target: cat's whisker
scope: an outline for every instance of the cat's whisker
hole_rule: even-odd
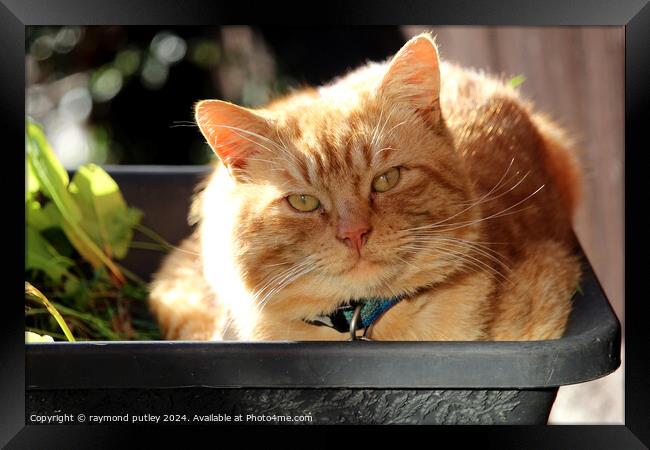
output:
[[[272,276],[270,280],[266,281],[264,285],[260,288],[254,291],[254,297],[257,298],[267,289],[271,287],[275,282],[281,283],[283,279],[290,275],[294,271],[299,270],[303,267],[309,264],[309,257],[306,258],[291,266],[287,269],[279,273]]]
[[[394,257],[406,264],[418,270],[418,271],[422,271],[423,270],[414,264],[404,259],[397,255],[394,255]]]
[[[520,178],[518,182],[514,185],[505,191],[498,194],[492,197],[486,199],[480,202],[481,204],[493,201],[506,195],[511,192],[519,186],[528,176],[531,172],[529,171],[521,178]],[[507,181],[504,185],[510,182],[519,172],[516,173],[516,174]]]
[[[259,304],[260,308],[264,306],[268,301],[268,300],[272,298],[274,294],[282,290],[286,287],[291,284],[298,279],[308,273],[313,271],[316,266],[312,264],[313,265],[308,265],[300,269],[293,272],[289,275],[277,285],[261,300]]]
[[[197,125],[195,124],[172,124],[168,127],[171,128],[188,127],[197,127]]]
[[[471,241],[450,236],[442,235],[442,236],[437,232],[428,232],[420,232],[409,235],[409,237],[426,239],[439,240],[437,239],[452,240],[467,243],[483,249],[494,254],[498,256],[502,256],[499,252],[495,250],[488,246],[485,242],[481,241]],[[489,244],[493,243],[486,243]]]
[[[272,264],[267,264],[263,267],[266,268],[271,267],[275,267],[288,264],[292,264],[291,263],[290,261],[283,261],[278,263]]]
[[[379,139],[382,137],[384,129],[390,120],[391,117],[395,109],[391,108],[388,115],[383,124],[381,128],[381,129],[377,135],[377,142],[372,147],[377,146]]]
[[[274,154],[275,152],[266,146],[258,142],[248,138],[247,137],[240,134],[236,131],[233,131],[233,133],[240,137],[240,138],[245,140],[266,150]],[[223,147],[227,145],[228,144],[219,144],[221,145],[217,145],[217,147]],[[228,127],[231,128],[233,127]]]
[[[300,272],[309,266],[310,260],[309,256],[298,263],[292,266],[288,269],[274,276],[260,289],[253,294],[254,306],[257,314],[259,315],[267,302],[273,295],[281,290],[296,279],[296,275],[301,276]],[[259,298],[269,287],[271,290],[267,292],[261,300]],[[274,286],[272,285],[276,282],[278,283]],[[228,323],[228,328],[230,327],[230,323]]]
[[[231,314],[232,313],[228,312],[228,318],[224,324],[222,328],[221,335],[223,340],[227,340],[227,336],[229,335],[230,329],[233,323],[234,323],[234,319]]]
[[[291,275],[287,277],[270,291],[265,295],[265,297],[258,302],[257,311],[259,315],[274,295],[282,290],[289,285],[308,273],[312,272],[316,267],[315,263],[301,268],[300,270],[294,271]]]
[[[217,124],[211,123],[209,127],[220,128],[224,128],[232,130],[236,132],[244,133],[244,134],[255,137],[272,145],[277,149],[282,151],[286,150],[278,144],[278,143],[271,139],[267,137],[251,131],[246,129],[241,128],[230,125],[221,124]]]
[[[272,290],[283,284],[287,279],[291,278],[294,274],[299,272],[310,265],[312,261],[303,261],[302,263],[294,265],[288,270],[279,276],[274,278],[265,288],[266,289],[272,286]],[[260,294],[265,291],[261,290]]]
[[[444,235],[443,233],[463,228],[469,226],[477,224],[485,220],[499,218],[519,213],[536,207],[532,205],[509,212],[499,212],[487,217],[471,221],[464,222],[460,222],[446,225],[448,228],[444,228],[438,229],[436,226],[430,229],[418,230],[421,232],[425,232],[431,235]]]
[[[485,268],[470,260],[466,258],[464,254],[460,250],[454,251],[449,248],[441,248],[443,249],[438,249],[440,253],[438,256],[439,259],[451,264],[459,262],[459,261],[463,263],[463,266],[468,266],[473,269],[477,272],[485,271]],[[414,246],[414,247],[407,248],[407,253],[421,253],[428,250],[432,250],[430,248]],[[495,276],[490,273],[490,276]]]
[[[430,228],[428,227],[433,227],[446,222],[466,212],[480,204],[486,198],[500,185],[512,166],[514,162],[514,156],[509,165],[504,173],[500,179],[494,187],[487,193],[475,202],[466,208],[455,214],[445,219],[430,225],[424,227]]]
[[[502,211],[486,217],[472,221],[466,222],[461,222],[457,224],[448,225],[452,228],[444,228],[436,231],[439,233],[443,233],[463,228],[469,226],[477,224],[490,219],[495,219],[523,212],[524,211],[536,208],[532,205],[526,207],[515,210],[508,212]]]
[[[287,149],[289,148],[283,140],[279,131],[279,124],[280,123],[276,122],[276,135],[280,142],[282,148]]]
[[[264,162],[275,165],[276,163],[277,162],[261,158],[248,157],[247,160],[248,161],[255,161]]]
[[[264,287],[256,291],[253,297],[260,305],[275,292],[279,290],[278,287],[283,285],[286,280],[291,278],[296,273],[313,263],[312,258],[308,256],[285,271],[276,275],[264,285]],[[265,294],[261,301],[260,297],[269,287],[271,290]]]
[[[513,157],[500,178],[497,182],[482,198],[486,198],[490,196],[502,184],[507,184],[512,178],[509,179],[504,183],[504,180],[512,167],[516,158],[517,157]],[[470,204],[474,201],[468,201],[466,202],[461,202],[457,204],[459,205],[466,204]],[[515,176],[520,172],[518,171],[512,176]]]
[[[198,127],[197,123],[193,121],[173,121],[171,125],[170,123],[170,128],[183,127],[194,127],[192,128]]]
[[[267,137],[251,131],[237,127],[221,124],[211,124],[212,127],[218,127],[233,130],[234,134],[238,135],[239,137],[248,141],[265,149],[274,155],[278,155],[278,152],[288,158],[286,159],[294,164],[299,163],[296,156],[285,147],[287,146],[282,146],[275,141]],[[244,136],[238,133],[247,134],[270,144],[275,150],[272,149],[258,142]]]
[[[495,192],[496,191],[506,187],[513,180],[519,175],[519,171],[516,171],[506,180],[493,186],[488,193],[484,195],[485,199],[481,200],[481,203],[485,203],[489,202],[498,197],[503,193],[501,192]],[[477,200],[466,200],[468,201],[454,203],[454,206],[465,206],[473,204]],[[493,193],[494,193],[494,197],[488,196]]]
[[[386,289],[392,298],[393,297],[397,297],[400,293],[396,291],[395,290],[389,283],[389,280],[387,280],[383,278],[382,277],[379,281],[380,285]]]
[[[265,280],[264,285],[258,289],[254,289],[252,297],[256,302],[259,298],[266,290],[271,288],[275,282],[280,281],[284,277],[291,273],[292,271],[296,269],[296,264],[277,274],[274,274],[269,280]]]
[[[454,242],[461,243],[467,245],[473,249],[473,250],[487,258],[503,267],[508,271],[511,271],[511,268],[503,260],[501,255],[493,250],[488,248],[488,251],[482,248],[477,244],[467,241],[450,238],[443,238],[427,236],[418,240],[420,242]],[[495,255],[489,252],[495,252],[497,254]]]
[[[386,138],[387,138],[391,137],[394,132],[398,127],[407,123],[407,120],[404,120],[391,128],[386,134]]]
[[[380,154],[385,151],[390,150],[394,150],[394,148],[390,146],[386,147],[385,147],[379,150],[375,153],[375,158],[379,157]]]
[[[371,149],[372,148],[374,148],[376,140],[379,127],[382,120],[383,115],[384,111],[384,104],[382,104],[380,112],[380,115],[378,120],[373,131],[372,138],[370,142]]]
[[[471,245],[487,257],[498,263],[509,271],[512,271],[508,263],[509,259],[500,253],[493,249],[489,247],[476,243],[471,243],[470,241],[470,245]]]
[[[487,271],[490,276],[497,281],[504,282],[510,284],[511,282],[509,274],[504,274],[499,270],[488,263],[477,258],[470,256],[469,259],[474,267],[478,269],[479,272],[483,271],[483,272]],[[467,259],[468,255],[463,255],[464,258]],[[511,272],[511,271],[508,267],[508,271]]]
[[[367,137],[367,132],[366,132],[362,130],[355,130],[355,131],[351,133],[348,139],[343,147],[349,147],[350,144],[355,137],[359,137],[360,136],[368,138]]]
[[[406,232],[422,230],[438,229],[441,228],[440,232],[445,232],[455,230],[467,226],[473,225],[489,219],[501,217],[510,214],[503,214],[528,200],[535,195],[546,186],[542,185],[531,194],[507,208],[503,209],[503,210],[488,216],[478,219],[465,222],[461,222],[453,224],[440,225],[441,222],[403,230]],[[529,207],[514,211],[516,212],[520,212],[529,208]]]
[[[467,253],[462,251],[473,250],[469,247],[458,243],[444,243],[444,244],[428,247],[411,246],[419,249],[419,251],[429,251],[427,252],[446,250],[458,250],[460,253],[454,256],[469,263],[476,268],[480,268],[480,270],[486,270],[494,275],[499,277],[505,282],[508,278],[508,277],[489,264]]]
[[[170,245],[165,245],[163,244],[164,247],[169,247],[169,250],[173,250],[177,251],[194,256],[201,256],[201,253],[197,252],[195,252],[182,248],[178,246],[169,244]]]

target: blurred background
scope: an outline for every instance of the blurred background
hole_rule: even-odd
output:
[[[154,164],[195,165],[208,163],[214,156],[193,124],[192,106],[199,99],[219,98],[247,106],[258,106],[297,87],[323,83],[368,60],[383,60],[396,52],[408,37],[426,30],[435,33],[442,58],[508,77],[523,76],[520,91],[571,131],[578,139],[585,176],[583,202],[576,219],[577,234],[617,314],[624,326],[623,182],[624,128],[624,27],[434,27],[416,26],[297,28],[231,26],[219,27],[75,26],[52,27],[28,26],[26,30],[26,113],[42,124],[62,163],[70,170],[90,161],[99,164]],[[623,423],[623,367],[613,374],[596,381],[560,388],[549,423]]]

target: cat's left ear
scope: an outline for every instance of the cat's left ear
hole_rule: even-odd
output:
[[[434,40],[427,32],[414,37],[408,41],[392,59],[379,87],[379,93],[393,101],[406,103],[414,108],[428,120],[435,122],[440,118],[439,96],[440,92],[440,72],[438,52]]]

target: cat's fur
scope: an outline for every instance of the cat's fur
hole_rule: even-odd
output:
[[[167,339],[316,340],[345,340],[349,335],[306,322],[354,299],[408,294],[406,298],[383,315],[371,330],[373,340],[530,340],[556,338],[563,334],[580,271],[570,219],[579,199],[579,170],[566,134],[519,96],[517,90],[496,79],[439,60],[436,45],[427,33],[411,39],[389,63],[369,64],[321,88],[300,90],[255,111],[218,101],[199,102],[196,109],[197,124],[222,162],[208,179],[194,206],[198,230],[165,260],[151,287],[151,304]],[[373,178],[396,166],[402,167],[400,180],[393,189],[381,193],[370,190]],[[313,212],[294,211],[285,198],[291,194],[307,194],[319,198],[322,207]],[[344,230],[361,230],[357,247],[346,237]]]

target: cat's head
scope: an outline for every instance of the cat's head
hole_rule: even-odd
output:
[[[440,69],[437,48],[428,34],[410,39],[388,64],[371,64],[319,89],[300,91],[255,111],[217,100],[202,101],[196,105],[196,120],[204,136],[222,162],[220,188],[229,206],[205,203],[204,214],[232,215],[231,238],[239,271],[247,277],[251,289],[270,289],[293,282],[293,287],[309,297],[326,296],[334,301],[371,296],[387,297],[438,282],[467,262],[468,242],[477,237],[475,209],[468,208],[473,199],[470,185],[444,121],[444,111],[440,110]]]

